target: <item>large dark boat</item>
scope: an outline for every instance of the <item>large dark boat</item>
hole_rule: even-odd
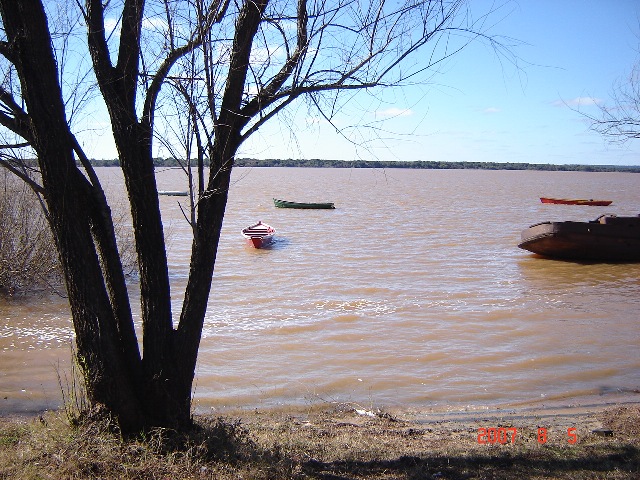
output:
[[[534,253],[548,257],[562,259],[591,261],[634,262],[640,261],[640,216],[628,217],[620,217],[613,215],[602,215],[595,220],[587,222],[564,221],[560,222],[544,222],[533,225],[522,231],[519,247]]]

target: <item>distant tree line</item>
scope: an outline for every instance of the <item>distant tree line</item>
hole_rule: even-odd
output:
[[[252,167],[302,167],[325,168],[393,168],[428,169],[470,169],[493,170],[534,170],[557,171],[622,172],[640,172],[640,166],[583,165],[574,164],[570,165],[538,164],[523,163],[477,162],[424,161],[377,161],[355,160],[351,161],[314,159],[271,159],[263,160],[242,158],[235,161],[235,166]]]
[[[267,159],[237,158],[233,165],[237,167],[295,167],[318,168],[375,168],[380,169],[399,168],[422,169],[467,169],[490,170],[524,170],[557,171],[610,172],[625,172],[640,173],[640,166],[608,165],[591,165],[569,164],[565,165],[547,164],[484,162],[418,161],[378,161],[356,160],[349,161],[343,160],[309,159]],[[154,158],[154,167],[183,167],[187,165],[185,161],[172,158]],[[111,160],[92,160],[93,166],[119,166],[118,158]],[[208,159],[205,159],[205,165],[208,166]]]

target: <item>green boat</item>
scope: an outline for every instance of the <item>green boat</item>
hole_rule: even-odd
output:
[[[327,202],[323,203],[307,203],[295,202],[277,199],[273,199],[275,207],[282,208],[305,209],[335,209],[334,203]]]

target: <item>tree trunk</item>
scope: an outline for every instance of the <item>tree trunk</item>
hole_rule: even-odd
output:
[[[184,399],[190,398],[190,391],[195,371],[197,356],[210,290],[222,225],[226,207],[234,157],[241,143],[241,131],[249,119],[240,113],[246,78],[249,69],[252,44],[268,2],[267,0],[244,3],[238,16],[229,67],[229,72],[220,110],[220,114],[215,127],[215,139],[210,152],[210,170],[207,188],[200,198],[198,204],[198,221],[192,247],[189,277],[176,338],[176,351],[181,352],[180,362],[176,362],[176,378],[178,393]]]

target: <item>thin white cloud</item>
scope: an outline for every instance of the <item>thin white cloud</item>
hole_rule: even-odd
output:
[[[251,63],[264,63],[269,60],[278,59],[283,59],[285,55],[285,49],[277,47],[273,48],[267,47],[258,47],[252,48],[251,55]]]
[[[569,100],[557,100],[551,104],[554,106],[561,107],[576,107],[593,106],[598,105],[602,103],[602,99],[594,97],[576,97]]]
[[[168,25],[166,20],[158,18],[143,18],[142,28],[149,30],[158,30],[163,32],[168,30]]]
[[[117,19],[113,18],[107,18],[104,23],[105,29],[107,36],[113,33],[116,36],[120,36],[121,24]]]
[[[409,116],[413,114],[413,111],[409,109],[403,109],[392,107],[384,110],[379,110],[375,112],[376,116],[390,117],[394,117]]]
[[[502,110],[496,107],[488,107],[483,110],[483,113],[491,114],[498,113]]]

